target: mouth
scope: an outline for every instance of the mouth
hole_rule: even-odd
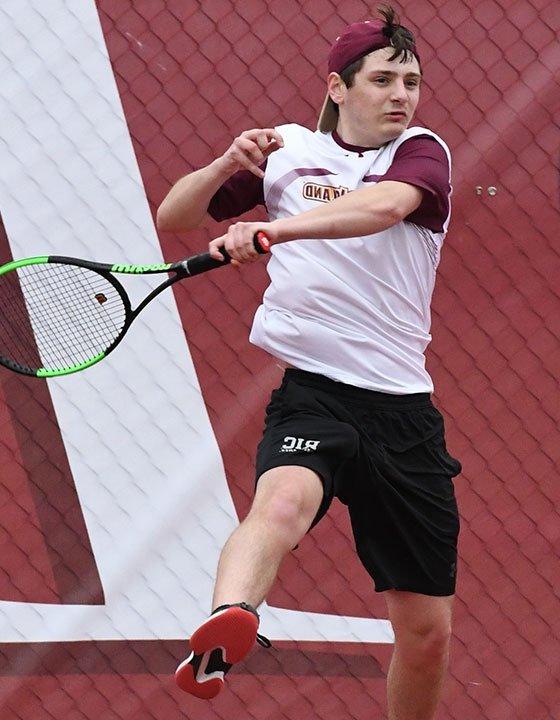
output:
[[[386,113],[386,116],[391,120],[395,121],[399,121],[406,120],[407,116],[407,114],[403,111],[394,111]]]

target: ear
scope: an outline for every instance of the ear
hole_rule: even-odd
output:
[[[333,72],[328,76],[327,83],[327,88],[330,98],[337,104],[343,103],[347,89],[345,84],[339,74]]]

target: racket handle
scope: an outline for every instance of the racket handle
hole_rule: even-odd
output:
[[[270,247],[270,243],[268,238],[264,232],[260,231],[253,236],[253,244],[256,251],[260,254],[265,254],[269,251]],[[224,257],[224,261],[228,263],[231,262],[231,258],[223,246],[220,251]],[[221,264],[224,263],[221,261],[217,261]]]
[[[256,250],[259,254],[267,254],[270,250],[270,241],[267,235],[263,231],[258,231],[254,236],[253,240],[254,246]]]
[[[219,249],[225,259],[221,261],[214,258],[209,253],[205,253],[190,257],[183,261],[182,264],[187,274],[190,276],[196,275],[216,268],[225,266],[231,262],[231,258],[224,248]],[[270,243],[268,238],[264,232],[260,231],[254,235],[253,242],[256,251],[260,254],[266,254],[270,248]]]

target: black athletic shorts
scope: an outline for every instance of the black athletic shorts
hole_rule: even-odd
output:
[[[455,589],[459,519],[452,480],[461,470],[461,464],[446,451],[443,417],[431,402],[429,394],[392,395],[355,387],[298,369],[288,369],[279,388],[273,391],[267,410],[264,434],[257,451],[256,478],[273,467],[289,465],[303,466],[314,470],[322,479],[324,496],[312,526],[326,513],[334,497],[348,506],[358,556],[375,583],[377,592],[394,589],[436,596],[452,595]]]

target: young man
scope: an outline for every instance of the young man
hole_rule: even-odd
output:
[[[163,230],[186,230],[197,226],[207,211],[217,220],[236,216],[260,203],[267,205],[269,223],[236,222],[209,246],[216,259],[224,247],[237,264],[258,259],[253,243],[255,232],[264,231],[272,247],[268,269],[271,281],[254,319],[250,340],[288,365],[281,387],[273,392],[257,457],[257,491],[249,514],[225,545],[219,563],[211,616],[191,636],[191,655],[176,669],[178,686],[199,697],[212,697],[220,690],[229,665],[244,658],[257,639],[258,607],[272,586],[282,559],[326,512],[335,495],[348,506],[359,557],[386,599],[396,642],[388,676],[389,720],[429,720],[434,717],[448,658],[459,523],[452,482],[461,465],[446,452],[442,417],[429,400],[434,385],[425,369],[424,352],[430,339],[430,304],[441,248],[449,220],[450,155],[442,140],[427,129],[409,126],[419,98],[421,67],[413,36],[388,8],[381,11],[382,20],[351,24],[333,44],[329,57],[328,92],[315,133],[295,124],[243,132],[220,159],[178,181],[158,211],[158,227]]]

